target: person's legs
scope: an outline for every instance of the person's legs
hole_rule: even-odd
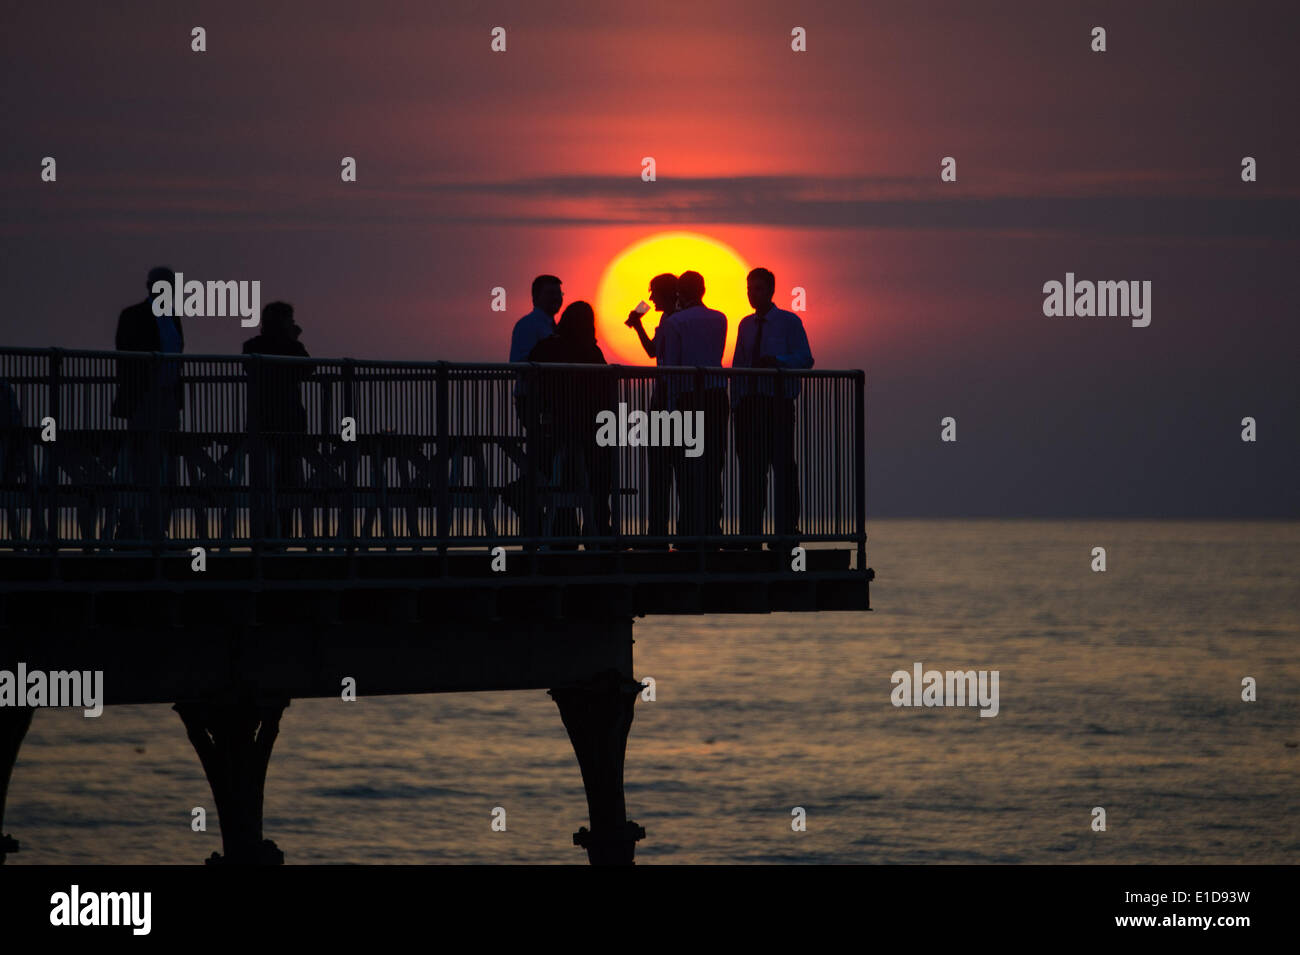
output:
[[[725,467],[730,407],[726,390],[715,388],[706,391],[704,429],[705,445],[701,459],[706,462],[705,533],[717,536],[722,534],[723,503],[723,472]]]
[[[652,536],[667,536],[669,532],[669,514],[674,472],[672,447],[646,447],[647,471],[647,485],[646,489],[648,520],[647,533]],[[663,410],[663,403],[657,394],[651,399],[651,411]]]
[[[590,487],[593,498],[593,518],[594,528],[583,527],[584,536],[594,535],[604,537],[613,536],[612,517],[615,498],[613,477],[615,448],[601,448],[591,439],[586,450],[586,459],[590,464],[589,475]]]
[[[168,536],[173,501],[179,485],[179,461],[177,435],[180,429],[180,411],[177,396],[166,392],[157,409],[145,409],[137,437],[143,453],[139,459],[146,463],[143,469],[137,468],[136,480],[143,492],[144,507],[140,522],[150,540],[161,541]],[[145,400],[155,400],[150,394]]]
[[[704,456],[692,457],[686,455],[684,448],[676,449],[678,495],[680,503],[678,521],[678,534],[691,537],[705,533],[707,500],[705,495],[707,476]],[[684,427],[686,418],[703,408],[703,396],[694,391],[687,391],[678,395],[675,408],[681,412]]]
[[[660,447],[651,447],[646,449],[647,463],[647,485],[646,489],[648,513],[647,533],[653,536],[667,536],[669,532],[669,518],[670,498],[673,488],[673,473],[671,449]]]
[[[552,462],[552,469],[548,475],[547,483],[552,489],[552,494],[567,496],[582,489],[586,484],[586,478],[582,468],[582,455],[573,442],[571,433],[561,433],[557,424],[554,438],[546,443],[553,449],[549,457]],[[578,537],[581,531],[578,508],[571,506],[554,507],[554,517],[551,534],[557,537]],[[554,550],[577,550],[577,542],[551,545]]]
[[[122,435],[116,472],[116,482],[118,489],[115,502],[117,525],[114,534],[114,539],[125,540],[134,539],[140,536],[140,529],[137,510],[138,504],[138,495],[135,489],[136,474],[143,470],[136,464],[143,449],[134,428]]]
[[[794,399],[773,399],[773,429],[774,441],[773,468],[776,478],[774,498],[777,533],[784,535],[793,535],[798,525],[801,505],[797,462],[795,456],[795,404]]]
[[[547,482],[551,473],[554,448],[545,438],[540,422],[534,422],[531,417],[535,410],[526,393],[516,393],[513,400],[515,409],[524,439],[524,466],[520,467],[519,476],[507,487],[502,500],[518,514],[520,534],[524,536],[540,536],[546,525],[544,509],[538,505],[532,508],[535,525],[528,526],[529,503],[527,499],[530,477],[528,470],[532,470],[531,479],[535,495],[541,486]],[[521,389],[525,386],[520,383],[517,387]]]
[[[767,473],[762,447],[764,436],[762,422],[760,400],[757,396],[748,395],[739,399],[733,417],[737,460],[740,471],[740,531],[742,535],[757,535],[761,533],[764,500],[766,495]]]
[[[169,536],[173,502],[179,489],[179,456],[176,452],[176,444],[174,433],[164,432],[161,436],[159,452],[160,456],[159,465],[161,469],[160,486],[160,499],[153,518],[160,523],[155,538],[160,540]]]
[[[276,457],[275,469],[277,497],[283,501],[287,495],[295,497],[300,495],[302,488],[302,474],[300,446],[302,440],[298,434],[285,434],[275,451]],[[294,506],[281,504],[278,510],[275,531],[276,536],[288,538],[294,536]]]
[[[123,454],[119,464],[119,481],[123,486],[126,506],[122,509],[118,533],[120,538],[153,540],[159,533],[157,514],[162,508],[162,502],[155,498],[154,489],[155,474],[165,486],[165,456],[161,447],[162,436],[155,442],[155,428],[161,429],[164,418],[156,407],[157,395],[153,390],[143,394],[128,423],[128,431],[123,444]]]

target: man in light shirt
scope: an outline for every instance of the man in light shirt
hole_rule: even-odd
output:
[[[668,384],[668,408],[686,413],[702,410],[704,417],[704,446],[698,458],[682,458],[678,481],[681,521],[680,532],[688,536],[715,536],[721,534],[722,500],[722,470],[725,459],[727,426],[730,411],[724,378],[719,374],[694,374],[671,375]],[[704,305],[705,281],[698,271],[686,271],[678,279],[678,310],[666,319],[656,335],[656,352],[662,366],[721,368],[727,330],[727,320],[725,314]]]
[[[561,280],[554,275],[544,274],[536,276],[531,285],[532,310],[517,321],[513,328],[508,361],[512,363],[527,362],[534,346],[556,333],[555,317],[560,311],[563,301]],[[549,449],[541,434],[528,435],[532,416],[541,412],[529,401],[528,384],[521,375],[514,388],[514,404],[521,425],[529,440],[528,455],[535,472],[534,481],[540,486],[551,472],[552,462],[546,460]],[[523,519],[527,511],[525,500],[526,476],[521,476],[510,484],[503,498]],[[521,528],[527,536],[536,534],[544,524],[544,518],[539,507],[535,510],[537,526]],[[546,430],[545,424],[539,420],[539,426]]]
[[[553,275],[539,275],[532,281],[531,292],[533,309],[517,321],[513,329],[508,361],[512,363],[527,362],[529,354],[537,343],[555,333],[555,318],[564,303],[560,279]]]
[[[733,417],[738,464],[740,468],[741,534],[759,536],[762,531],[769,468],[775,474],[774,525],[778,536],[794,537],[800,513],[800,494],[794,448],[795,402],[801,391],[801,380],[792,376],[779,381],[773,376],[739,376],[732,381]],[[774,306],[775,278],[766,268],[755,268],[747,277],[748,300],[755,311],[740,322],[732,368],[812,369],[814,363],[804,327],[798,315]]]

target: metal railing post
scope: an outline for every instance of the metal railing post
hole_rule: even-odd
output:
[[[150,459],[152,479],[153,515],[153,529],[151,547],[155,561],[160,560],[163,549],[162,506],[162,465],[163,459],[161,441],[161,413],[162,401],[165,397],[162,393],[162,354],[155,351],[150,358],[154,399],[150,436],[151,448]],[[160,576],[155,566],[156,576]]]
[[[250,545],[260,573],[260,559],[263,548],[264,527],[262,479],[265,472],[263,442],[261,431],[261,399],[260,388],[262,369],[260,356],[253,355],[243,358],[245,377],[245,429],[249,438],[248,496]]]
[[[855,406],[854,423],[855,445],[855,504],[856,520],[855,524],[857,553],[857,570],[862,573],[866,568],[865,546],[866,536],[865,489],[866,486],[865,465],[865,372],[860,370],[855,373]]]
[[[705,567],[705,504],[708,497],[706,489],[712,477],[708,468],[709,455],[706,453],[697,458],[694,470],[693,491],[694,530],[696,537],[697,561],[701,574]],[[695,406],[689,413],[693,413],[697,408],[702,410],[701,419],[708,415],[705,399],[705,378],[703,368],[696,366],[694,370]],[[707,443],[708,423],[706,420],[700,439],[702,445]]]
[[[436,530],[439,556],[445,558],[447,550],[447,541],[450,535],[450,504],[449,473],[451,462],[450,435],[450,389],[447,362],[438,362],[436,370],[435,405],[435,417],[436,465],[435,472],[437,511]]]
[[[541,435],[540,398],[538,391],[540,386],[536,365],[530,364],[524,375],[522,409],[525,419],[526,445],[524,458],[525,462],[525,494],[524,505],[525,537],[534,540],[528,547],[530,554],[530,570],[535,573],[538,548],[535,539],[540,536],[540,515],[537,501],[539,490],[537,478],[540,471],[549,481],[550,463],[543,461],[543,449],[547,446]]]
[[[345,495],[345,510],[347,518],[347,552],[350,557],[356,554],[356,483],[359,477],[358,470],[357,441],[347,442],[343,441],[340,429],[339,440],[344,456],[344,479],[347,489]],[[344,359],[342,381],[343,416],[352,418],[355,427],[354,438],[359,438],[359,429],[356,425],[354,388],[355,384],[355,363],[353,359]],[[349,449],[348,444],[354,445]]]
[[[49,502],[47,531],[52,556],[57,558],[60,546],[58,491],[58,462],[57,440],[53,442],[45,442],[45,460],[47,471]],[[62,350],[57,348],[50,349],[48,389],[50,414],[54,421],[56,429],[61,429],[64,423],[59,420],[61,408],[60,396],[62,380]]]

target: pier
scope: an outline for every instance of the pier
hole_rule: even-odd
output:
[[[173,703],[215,794],[223,846],[208,862],[276,864],[285,854],[262,830],[263,787],[283,711],[294,699],[339,696],[350,678],[359,696],[501,690],[549,691],[572,742],[587,795],[589,822],[573,835],[593,864],[630,864],[644,830],[629,818],[622,790],[625,747],[640,689],[633,670],[634,621],[648,615],[845,611],[870,609],[865,523],[865,375],[860,371],[799,371],[436,363],[156,354],[0,348],[0,671],[102,671],[105,704]],[[629,440],[625,423],[616,446],[597,443],[595,412],[663,407],[665,398],[722,387],[735,403],[753,395],[794,408],[791,455],[778,453],[756,499],[752,444],[739,458],[734,426],[708,422],[704,454]],[[35,708],[0,706],[0,832],[8,783]],[[21,848],[17,833],[0,836],[0,858]]]

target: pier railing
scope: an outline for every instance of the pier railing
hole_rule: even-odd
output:
[[[861,569],[865,534],[864,374],[860,372],[433,363],[238,356],[205,356],[6,348],[0,350],[0,551],[37,555],[63,551],[176,553],[197,546],[221,550],[416,550],[504,546],[544,549],[739,547],[790,540],[855,544]]]

